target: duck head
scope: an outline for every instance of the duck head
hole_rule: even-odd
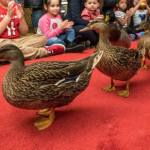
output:
[[[4,46],[0,48],[0,61],[8,61],[12,63],[14,63],[18,62],[23,65],[24,65],[24,57],[20,49],[14,45],[12,44],[8,44],[4,45]]]
[[[114,12],[109,10],[109,11],[106,12],[105,21],[108,22],[115,22],[116,20],[116,18]]]
[[[79,31],[82,32],[89,30],[95,30],[97,33],[102,34],[100,33],[106,34],[104,33],[109,33],[109,28],[107,24],[103,19],[99,18],[96,18],[90,22],[87,26],[87,27],[84,28]]]
[[[140,25],[137,29],[139,30],[142,29],[146,32],[146,31],[150,31],[150,21],[148,20],[143,20]]]

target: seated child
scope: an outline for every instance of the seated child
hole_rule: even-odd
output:
[[[68,53],[72,52],[73,53],[78,52],[82,52],[85,48],[85,43],[83,42],[81,42],[81,36],[79,36],[75,38],[75,33],[73,28],[72,30],[72,27],[74,23],[67,20],[63,21],[62,20],[59,14],[58,15],[60,8],[60,1],[58,0],[45,0],[44,3],[44,7],[47,13],[41,17],[39,21],[39,25],[37,31],[38,34],[44,34],[47,38],[47,46],[49,46],[58,43],[62,44],[67,47],[65,52]]]
[[[133,30],[129,27],[131,20],[131,15],[132,15],[130,11],[127,10],[125,14],[125,11],[127,7],[127,0],[117,0],[116,3],[117,11],[115,13],[116,19],[118,23],[118,25],[124,26],[123,27],[127,32],[129,35],[132,41],[133,40],[137,37],[135,36],[137,36],[135,31]]]
[[[103,18],[104,18],[104,16],[100,14],[100,10],[98,9],[100,6],[100,0],[85,0],[84,6],[85,4],[85,10],[84,8],[81,14],[81,17],[86,20],[90,21],[98,17]]]
[[[32,59],[39,58],[51,55],[57,54],[64,53],[65,49],[66,48],[62,45],[55,45],[47,47],[43,47],[46,45],[47,40],[45,36],[43,35],[34,35],[21,38],[20,39],[20,34],[24,36],[28,33],[28,27],[25,20],[24,15],[24,13],[22,7],[19,5],[15,4],[13,0],[0,0],[0,43],[0,47],[4,46],[6,44],[13,44],[19,48],[22,52],[25,60],[28,59]]]
[[[147,3],[146,0],[134,0],[133,3],[135,7],[130,9],[132,13],[133,18],[133,22],[134,26],[133,30],[135,30],[137,34],[138,38],[140,38],[144,33],[143,31],[145,30],[140,30],[136,29],[140,26],[141,21],[147,19],[147,15],[150,15],[150,8]],[[142,6],[141,4],[145,3],[143,4],[146,4]]]

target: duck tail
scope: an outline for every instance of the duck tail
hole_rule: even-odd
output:
[[[137,49],[137,53],[135,57],[138,58],[142,59],[146,52],[145,48],[143,46]]]

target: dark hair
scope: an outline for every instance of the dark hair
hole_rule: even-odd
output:
[[[103,5],[104,4],[103,0],[97,0],[98,2],[99,4],[100,2],[100,8],[99,6],[100,11],[102,11]],[[84,0],[85,4],[87,1],[88,0]]]
[[[44,5],[48,6],[47,7],[51,4],[51,0],[44,0]],[[44,11],[43,12],[44,14],[48,12],[44,9],[43,8]],[[59,0],[59,5],[61,5],[61,0]]]
[[[47,7],[51,4],[51,0],[44,0],[44,3]],[[59,4],[61,4],[61,0],[59,0]]]

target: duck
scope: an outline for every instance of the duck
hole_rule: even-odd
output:
[[[147,67],[146,62],[146,58],[150,60],[150,42],[149,44],[150,38],[150,21],[148,20],[143,20],[138,28],[139,29],[144,29],[145,32],[139,40],[137,46],[138,48],[143,46],[145,48],[146,52],[144,57],[143,58],[142,64],[141,65],[141,69],[146,69]]]
[[[128,48],[131,46],[131,40],[128,34],[125,29],[121,26],[117,24],[115,15],[113,11],[109,10],[106,13],[105,21],[107,22],[109,26],[110,32],[109,40],[111,45],[116,46],[120,46]]]
[[[145,53],[145,49],[142,47],[141,47],[138,49],[137,50],[131,49],[130,50],[124,47],[118,46],[112,46],[109,41],[109,33],[110,35],[109,29],[109,25],[103,20],[99,18],[97,18],[92,21],[84,28],[79,31],[82,32],[89,30],[95,30],[98,34],[99,32],[99,41],[95,49],[95,52],[102,51],[103,53],[102,57],[96,66],[97,69],[102,73],[111,78],[111,83],[109,86],[102,88],[104,90],[108,92],[112,91],[116,91],[113,80],[126,81],[126,89],[122,91],[117,91],[117,94],[118,96],[127,97],[129,96],[129,84],[130,80],[137,72],[141,66],[141,60]]]
[[[3,80],[2,85],[2,92],[7,102],[11,105],[18,108],[30,110],[39,110],[38,114],[45,116],[36,121],[33,125],[37,127],[38,130],[42,130],[50,126],[54,120],[55,116],[55,108],[67,105],[73,101],[76,97],[88,87],[93,70],[95,66],[101,58],[103,54],[103,52],[94,53],[89,57],[77,60],[69,61],[41,61],[27,65],[25,67],[24,61],[24,57],[20,49],[14,45],[8,44],[0,48],[0,61],[10,61],[10,68],[6,73]]]

